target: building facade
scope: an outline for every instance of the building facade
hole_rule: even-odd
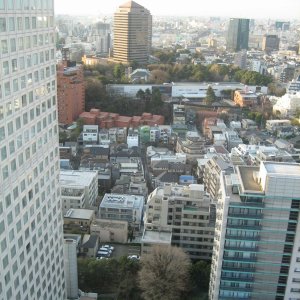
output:
[[[235,175],[221,176],[221,195],[218,201],[216,216],[216,228],[212,261],[209,295],[209,299],[250,299],[255,300],[264,299],[268,300],[299,299],[300,266],[299,249],[300,244],[299,233],[300,191],[300,164],[289,163],[262,162],[259,167],[239,166]]]
[[[85,88],[83,76],[83,66],[78,65],[68,66],[68,62],[64,62],[58,65],[57,74],[57,90],[58,112],[58,120],[60,124],[71,124],[78,119],[80,114],[85,111]]]
[[[150,55],[152,36],[152,16],[148,10],[134,1],[128,1],[118,8],[114,15],[114,31],[113,54],[113,61],[128,64],[134,62],[141,64],[146,64],[148,61],[148,56]]]
[[[0,241],[1,248],[0,277],[0,299],[65,299],[65,290],[62,218],[60,189],[58,184],[59,166],[58,135],[56,97],[56,70],[54,13],[52,0],[38,1],[30,6],[29,1],[15,1],[5,0],[0,2],[0,29],[1,51],[0,61],[2,69],[0,80]]]
[[[168,244],[169,238],[172,234],[171,241],[172,245],[182,247],[189,255],[192,259],[203,259],[208,260],[211,258],[214,234],[215,212],[215,207],[210,198],[206,193],[203,185],[195,184],[191,184],[187,186],[174,184],[165,184],[165,186],[157,188],[149,195],[146,207],[144,225],[145,231],[143,235],[146,244],[150,244],[145,237],[150,234],[146,232],[152,231],[151,236],[153,236],[155,231],[156,233],[164,232],[167,237],[164,241]],[[159,237],[158,233],[155,238]]]
[[[227,41],[226,48],[228,51],[237,52],[244,49],[248,50],[249,32],[249,24],[250,20],[248,19],[231,18],[229,22],[228,30],[227,35]]]
[[[277,51],[279,50],[279,46],[280,40],[278,36],[276,35],[271,35],[268,34],[264,35],[262,43],[262,50],[266,52]]]

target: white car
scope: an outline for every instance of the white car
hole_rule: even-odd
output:
[[[106,248],[112,251],[114,250],[114,247],[109,245],[103,245],[102,248]]]
[[[138,255],[131,255],[127,257],[129,258],[128,259],[136,260],[140,260],[140,256]]]

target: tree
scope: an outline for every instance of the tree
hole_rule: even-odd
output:
[[[189,276],[190,261],[186,253],[180,248],[169,246],[154,246],[149,254],[142,255],[141,264],[141,269],[139,273],[139,283],[143,293],[144,300],[154,300],[158,299],[171,300],[181,299],[182,294],[187,290],[187,287]]]
[[[209,281],[210,277],[210,273],[211,267],[209,263],[204,261],[198,261],[193,264],[192,265],[190,269],[190,277],[191,283],[194,289],[205,292],[208,291]]]
[[[216,98],[213,88],[210,86],[209,86],[206,93],[205,104],[207,105],[211,105],[216,99]]]

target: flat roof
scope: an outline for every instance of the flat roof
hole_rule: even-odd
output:
[[[85,219],[89,220],[93,217],[94,213],[94,211],[93,210],[85,209],[76,209],[72,208],[68,210],[64,216],[64,218],[81,219]]]
[[[296,176],[300,177],[300,164],[294,163],[287,163],[285,162],[281,163],[267,162],[263,162],[264,165],[268,173],[274,174],[278,174],[288,176]]]
[[[167,244],[171,244],[172,233],[170,232],[162,231],[144,230],[142,241],[144,243],[154,243]]]
[[[242,192],[251,193],[263,193],[262,189],[258,182],[256,182],[253,176],[254,174],[254,172],[258,172],[259,171],[259,167],[245,166],[238,166],[237,170],[239,175]]]
[[[76,187],[78,188],[84,186],[89,186],[95,177],[97,177],[98,173],[97,171],[83,171],[77,170],[79,171],[69,170],[61,170],[60,173],[59,181],[61,186],[63,187],[70,186]]]
[[[143,206],[144,202],[144,198],[143,196],[135,195],[115,194],[111,193],[112,194],[106,193],[103,198],[100,204],[100,208],[126,208],[131,209],[136,208],[141,209]]]

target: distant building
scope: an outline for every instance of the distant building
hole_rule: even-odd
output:
[[[87,38],[88,42],[92,43],[94,46],[97,53],[102,54],[108,54],[111,47],[111,28],[110,24],[105,23],[101,22],[97,22],[97,23],[92,25],[91,28],[89,36]]]
[[[83,77],[83,66],[68,66],[65,64],[59,64],[57,67],[57,91],[58,113],[58,119],[59,123],[64,124],[71,124],[78,119],[80,114],[84,112],[85,106],[85,87]]]
[[[262,50],[266,52],[277,51],[279,50],[279,46],[280,40],[278,36],[277,35],[273,35],[268,34],[264,35],[262,45]]]
[[[290,29],[290,22],[282,21],[276,21],[275,24],[275,28],[279,30],[286,31]]]
[[[234,65],[240,68],[241,69],[246,69],[247,65],[247,52],[246,50],[242,50],[238,52],[237,52],[234,57]]]
[[[234,102],[241,107],[252,107],[258,104],[258,98],[257,94],[250,91],[235,91],[234,94]]]
[[[278,114],[279,113],[281,117],[293,117],[300,108],[300,92],[295,92],[297,93],[288,93],[281,97],[276,103],[273,107],[273,112]]]
[[[128,64],[134,62],[141,64],[147,64],[151,48],[152,34],[152,16],[148,10],[134,1],[128,1],[118,8],[114,15],[114,32],[113,55],[113,61]]]
[[[229,22],[228,30],[227,35],[227,40],[226,49],[229,51],[237,52],[243,49],[248,49],[249,31],[249,24],[250,20],[249,19],[245,19],[231,18]]]

